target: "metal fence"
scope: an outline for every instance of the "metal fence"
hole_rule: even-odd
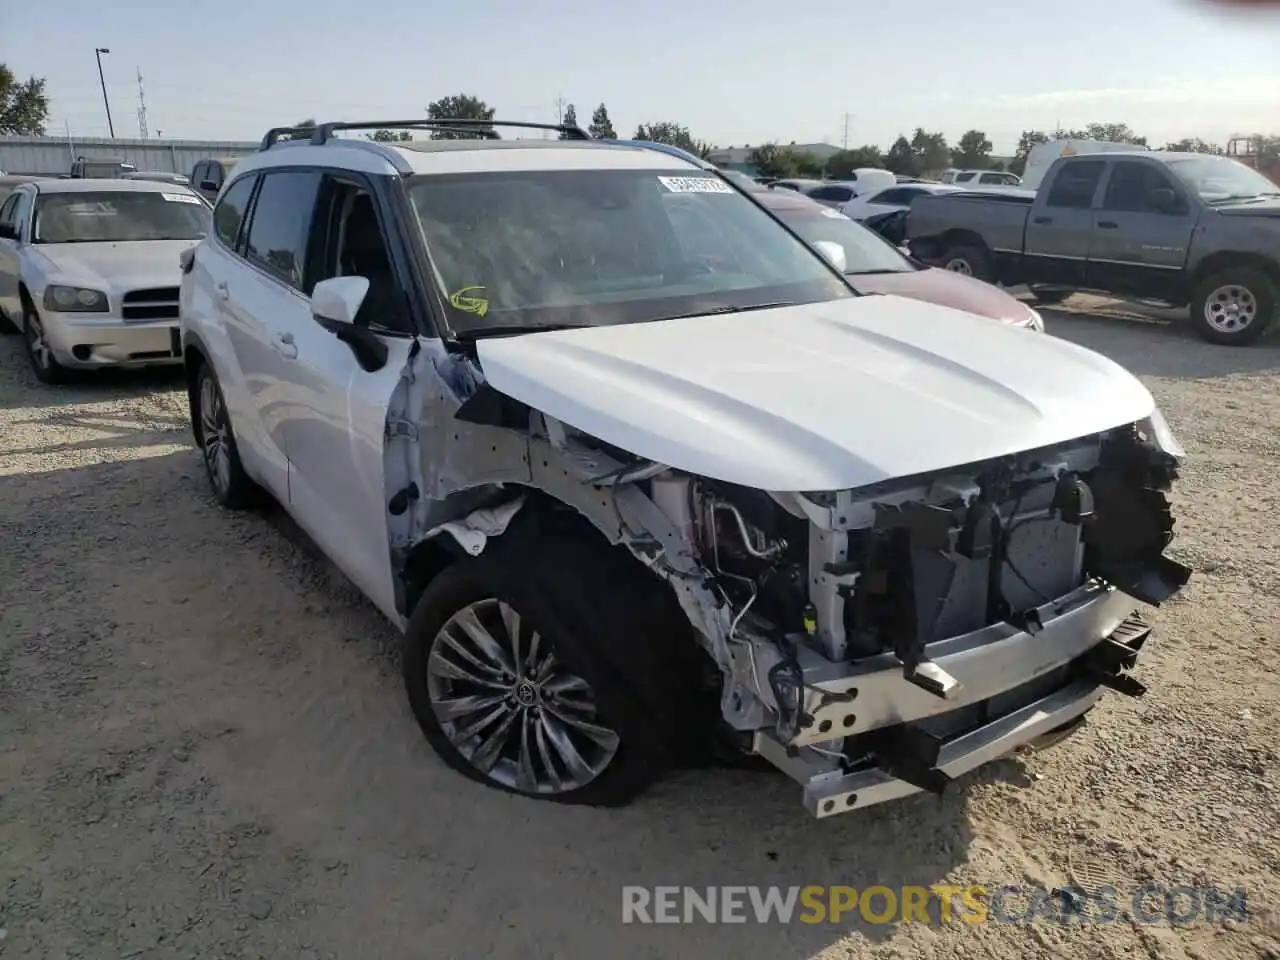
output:
[[[189,175],[198,160],[214,157],[240,157],[253,153],[258,147],[257,141],[205,141],[148,139],[0,136],[0,170],[10,174],[54,176],[69,173],[73,160],[83,157],[87,160],[119,159],[132,164],[140,171],[163,171]]]

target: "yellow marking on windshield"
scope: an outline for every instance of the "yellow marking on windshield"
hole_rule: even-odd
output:
[[[449,300],[451,305],[456,309],[483,317],[487,312],[489,304],[488,299],[482,296],[468,295],[471,291],[484,291],[484,286],[474,285],[462,288],[451,294]]]

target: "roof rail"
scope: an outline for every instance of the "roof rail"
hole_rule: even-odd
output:
[[[413,129],[436,132],[442,131],[460,133],[467,132],[491,139],[500,138],[494,127],[506,127],[553,131],[563,135],[565,139],[590,140],[590,136],[577,125],[529,122],[451,118],[439,119],[420,118],[408,120],[344,122],[331,122],[302,127],[280,127],[270,129],[261,141],[260,150],[269,149],[285,135],[306,134],[312,145],[322,145],[333,137],[334,132],[348,130]]]

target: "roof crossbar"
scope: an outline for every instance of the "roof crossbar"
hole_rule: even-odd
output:
[[[303,134],[309,138],[312,145],[322,145],[333,138],[335,132],[344,130],[413,129],[435,132],[468,133],[489,139],[498,139],[500,135],[495,128],[502,127],[552,131],[561,134],[565,139],[590,140],[590,136],[576,125],[516,121],[486,120],[467,118],[450,118],[440,119],[418,118],[409,120],[342,122],[331,122],[302,127],[279,127],[270,129],[261,141],[260,150],[267,150],[287,134],[291,139]]]

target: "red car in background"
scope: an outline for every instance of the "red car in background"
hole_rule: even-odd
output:
[[[1044,323],[1039,313],[995,286],[968,276],[932,267],[912,259],[880,236],[838,212],[793,192],[756,189],[751,194],[791,229],[836,262],[859,292],[870,294],[892,294],[950,307],[1009,324],[1044,332]]]

